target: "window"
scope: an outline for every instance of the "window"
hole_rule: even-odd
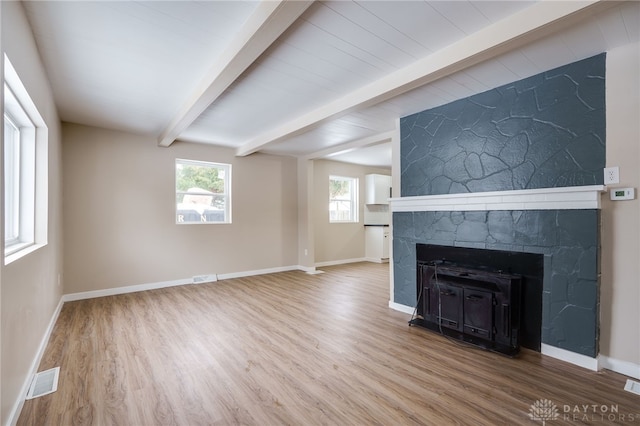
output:
[[[356,178],[334,176],[330,176],[329,189],[329,203],[330,223],[345,223],[358,222],[358,179]]]
[[[46,243],[48,214],[47,195],[48,190],[46,161],[47,157],[48,130],[42,118],[6,55],[4,55],[4,113],[3,117],[4,159],[4,232],[5,264],[31,252]]]
[[[5,188],[5,245],[10,246],[19,241],[19,227],[20,223],[19,216],[20,182],[20,130],[8,114],[4,114],[4,158]],[[9,93],[5,85],[5,93]]]
[[[189,160],[176,159],[176,223],[181,224],[206,223],[231,223],[231,165]]]

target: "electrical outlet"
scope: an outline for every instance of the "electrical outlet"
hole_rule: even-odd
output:
[[[609,167],[604,169],[604,184],[606,185],[615,184],[619,183],[619,167],[615,166],[617,167]]]

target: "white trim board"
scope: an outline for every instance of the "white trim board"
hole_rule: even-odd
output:
[[[34,375],[36,374],[46,348],[49,342],[53,329],[61,311],[64,301],[62,296],[58,304],[55,309],[38,347],[38,349],[29,369],[29,373],[18,395],[18,399],[14,404],[9,414],[7,425],[17,425],[18,418],[22,409]]]
[[[386,263],[390,263],[390,259],[388,258],[380,258],[372,257],[368,257],[364,259],[365,261],[373,263],[380,263],[378,264]]]
[[[606,369],[640,380],[640,365],[632,362],[620,360],[606,356],[600,354],[599,358],[600,362],[600,367]]]
[[[193,283],[193,278],[187,278],[175,280],[119,287],[83,292],[66,294],[61,297],[64,302],[82,300],[100,297],[116,295],[171,287],[185,285],[201,285]],[[307,271],[309,269],[297,266],[292,266],[280,267],[223,274],[218,274],[216,279],[220,280],[238,278],[250,276],[260,275],[297,270]]]
[[[297,266],[290,266],[269,268],[257,270],[245,271],[233,273],[222,274],[218,274],[218,279],[220,280],[246,277],[251,276],[261,275],[298,270],[307,271],[301,267],[296,265]]]
[[[175,280],[126,286],[83,292],[66,294],[62,296],[62,302],[74,301],[116,295],[157,289],[185,285],[200,285],[193,283],[193,278],[186,278]],[[309,267],[298,265],[269,268],[231,273],[221,274],[217,274],[217,279],[221,280],[268,274],[299,270],[311,274],[318,274],[323,272],[316,270],[316,267],[328,266],[369,261],[365,258],[357,258],[353,259],[349,259],[316,263],[314,267]]]
[[[101,297],[138,292],[182,285],[193,284],[192,278],[185,279],[135,285],[118,287],[113,288],[90,291],[66,294],[62,297],[64,302],[82,300]]]
[[[606,187],[602,185],[585,186],[499,191],[447,194],[390,198],[391,212],[447,211],[541,210],[601,209],[601,194],[606,191]]]
[[[413,315],[415,308],[413,307],[408,306],[393,302],[394,301],[389,301],[389,308],[398,311],[411,315]]]
[[[541,346],[541,354],[567,362],[594,371],[598,371],[599,367],[598,358],[593,358],[566,350],[554,347],[550,345],[542,343]],[[392,309],[409,314],[413,314],[415,308],[390,301],[388,306]]]
[[[321,262],[315,263],[315,266],[318,267],[331,266],[344,264],[355,263],[364,262],[369,260],[365,258],[352,258],[354,259],[349,259],[330,261]]]
[[[541,354],[548,356],[594,371],[599,371],[599,364],[598,357],[594,358],[559,348],[543,343],[541,345]]]
[[[297,269],[304,272],[308,274],[315,274],[322,273],[322,271],[318,271],[315,266],[309,266],[297,265]]]

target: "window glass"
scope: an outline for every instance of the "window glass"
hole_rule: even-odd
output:
[[[19,241],[19,223],[20,177],[20,148],[19,143],[20,133],[18,128],[6,113],[4,116],[4,169],[5,191],[5,246],[10,245]]]
[[[231,201],[230,197],[231,165],[190,160],[176,159],[176,223],[181,224],[208,223],[231,223]]]
[[[358,179],[349,177],[330,176],[329,185],[329,213],[330,223],[351,222],[358,222]]]

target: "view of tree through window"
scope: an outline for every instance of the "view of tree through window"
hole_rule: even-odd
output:
[[[227,164],[221,164],[187,160],[176,160],[176,185],[177,223],[230,223],[230,178],[231,166]]]
[[[357,211],[357,197],[358,179],[356,178],[334,176],[330,176],[329,187],[329,202],[330,222],[358,222]]]

